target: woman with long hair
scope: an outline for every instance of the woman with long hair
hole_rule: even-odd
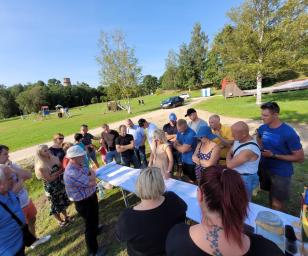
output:
[[[37,178],[43,180],[44,184],[44,188],[51,207],[50,210],[50,215],[53,215],[56,219],[61,227],[70,221],[70,218],[67,214],[66,210],[70,203],[66,193],[65,188],[63,181],[63,169],[61,164],[59,158],[53,155],[49,150],[47,145],[39,145],[36,152],[35,157],[35,173]],[[64,218],[63,220],[60,214],[62,214]]]
[[[156,129],[153,134],[152,151],[150,156],[149,165],[150,166],[156,167],[160,169],[165,180],[171,177],[171,175],[173,167],[173,157],[171,145],[169,143],[163,131],[159,129]]]
[[[201,177],[201,173],[205,171],[208,167],[212,166],[217,165],[220,157],[220,153],[221,149],[219,145],[214,142],[213,139],[217,138],[217,135],[213,134],[210,127],[206,126],[201,126],[196,136],[200,141],[198,144],[192,157],[193,162],[196,164],[195,169],[196,177],[198,181]]]
[[[222,256],[258,255],[267,256],[277,256],[284,255],[280,249],[272,242],[259,235],[244,232],[244,222],[247,216],[248,206],[248,199],[244,183],[241,178],[240,174],[233,170],[217,166],[207,168],[207,172],[202,172],[197,191],[197,198],[202,214],[202,219],[200,224],[189,226],[185,224],[178,224],[171,229],[168,235],[166,243],[166,254],[172,256],[174,255],[179,256],[185,255],[196,256],[203,256],[207,255]]]

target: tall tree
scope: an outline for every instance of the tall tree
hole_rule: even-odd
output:
[[[225,27],[222,32],[218,35],[219,39],[215,46],[218,50],[222,58],[226,72],[231,76],[235,78],[239,76],[254,76],[257,84],[257,92],[256,103],[261,104],[262,79],[267,75],[272,74],[276,75],[284,70],[301,66],[302,57],[298,53],[305,40],[307,40],[307,31],[308,19],[306,11],[307,5],[307,1],[303,0],[289,0],[285,1],[277,0],[247,0],[238,8],[233,8],[228,14],[231,20],[232,24]]]
[[[98,63],[101,65],[100,73],[101,79],[101,85],[106,86],[112,86],[116,84],[119,90],[116,95],[122,98],[127,99],[128,107],[128,112],[130,112],[130,102],[129,100],[132,94],[131,88],[139,83],[141,76],[141,69],[138,65],[138,60],[135,56],[134,49],[128,46],[125,41],[125,38],[122,32],[116,31],[110,34],[102,32],[99,40],[99,44],[101,49],[100,54],[97,58]]]
[[[157,77],[150,75],[145,75],[142,82],[143,91],[144,90],[146,94],[150,94],[155,92],[159,85]]]
[[[173,89],[177,88],[177,84],[176,77],[178,69],[178,65],[179,65],[178,61],[178,56],[174,50],[169,50],[167,58],[165,61],[165,64],[166,70],[160,79],[161,81],[161,87],[165,89]]]
[[[19,113],[18,107],[15,101],[13,96],[10,91],[4,85],[0,85],[0,119],[5,118],[12,117],[10,116],[18,115]]]
[[[191,41],[189,45],[189,52],[191,53],[191,57],[193,70],[193,74],[194,83],[196,86],[200,86],[202,84],[204,72],[206,67],[206,63],[208,46],[208,38],[204,32],[202,30],[201,25],[200,23],[196,23],[193,29],[191,37]]]

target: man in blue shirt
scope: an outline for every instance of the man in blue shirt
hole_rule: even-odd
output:
[[[145,141],[146,137],[144,133],[144,129],[133,123],[131,119],[127,119],[127,123],[126,121],[127,127],[127,133],[132,135],[134,137],[135,145],[135,150],[134,148],[135,154],[136,156],[140,164],[139,164],[141,168],[146,168],[148,164],[147,162],[145,148]]]
[[[258,141],[261,147],[262,151],[261,167],[268,179],[269,196],[271,207],[276,210],[281,210],[285,207],[285,202],[289,199],[291,179],[293,172],[293,162],[304,162],[304,154],[299,137],[293,128],[279,119],[280,108],[276,102],[266,102],[261,107],[261,117],[264,124],[258,128]],[[260,179],[262,186],[262,175]]]
[[[192,129],[188,127],[186,120],[180,118],[177,122],[177,128],[178,132],[176,137],[176,141],[174,142],[173,147],[182,154],[182,163],[183,174],[187,175],[189,179],[189,182],[193,183],[196,179],[195,170],[195,165],[193,161],[192,160],[192,156],[194,153],[197,144],[197,140],[195,136],[196,134]]]
[[[0,205],[0,255],[6,256],[17,255],[24,255],[23,234],[21,228],[16,221],[12,218],[11,214],[4,209],[2,205]],[[16,196],[13,192],[9,191],[9,188],[12,187],[13,178],[13,174],[9,167],[4,165],[0,165],[0,202],[7,206],[23,223],[25,223],[25,219],[19,202]]]

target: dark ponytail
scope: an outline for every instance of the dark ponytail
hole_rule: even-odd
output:
[[[227,239],[235,241],[242,248],[242,236],[244,221],[246,219],[247,215],[248,198],[245,187],[240,175],[236,171],[216,166],[207,168],[206,172],[203,172],[200,181],[199,186],[203,194],[204,194],[205,202],[210,211],[217,212],[220,214],[225,234]]]

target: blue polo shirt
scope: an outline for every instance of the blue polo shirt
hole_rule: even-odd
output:
[[[127,133],[132,135],[134,138],[135,144],[135,148],[139,149],[138,148],[142,145],[141,144],[145,135],[144,134],[144,129],[138,126],[139,125],[134,125],[132,128],[130,127],[127,128]]]
[[[269,150],[275,154],[282,155],[287,155],[292,154],[292,151],[296,151],[302,148],[299,137],[294,129],[290,126],[283,122],[278,128],[271,128],[265,124],[260,126],[258,130],[258,134],[262,141],[263,149]],[[293,167],[292,162],[283,160],[262,157],[261,162],[263,167],[271,171],[271,173],[277,175],[287,177],[291,176],[293,173]]]
[[[22,248],[23,244],[23,234],[21,228],[16,221],[12,218],[10,213],[5,210],[1,204],[0,207],[0,256],[10,256],[14,255]],[[23,223],[25,223],[25,219],[19,202],[16,196],[13,192],[8,192],[8,195],[4,195],[0,194],[0,201],[6,205]]]
[[[182,133],[178,132],[176,138],[176,140],[180,142],[182,145],[185,144],[191,145],[191,150],[182,154],[182,159],[183,163],[188,164],[194,164],[192,160],[192,156],[194,153],[197,143],[197,138],[195,137],[196,133],[190,128],[189,127]]]

